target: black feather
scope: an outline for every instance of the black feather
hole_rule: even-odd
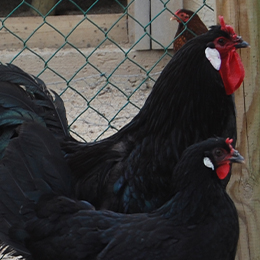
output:
[[[3,108],[8,109],[18,110],[23,109],[28,111],[42,118],[41,122],[44,121],[49,129],[57,136],[61,137],[64,136],[68,138],[69,134],[65,108],[63,102],[59,96],[53,90],[54,100],[51,94],[46,87],[43,81],[37,78],[26,73],[19,68],[11,64],[7,64],[6,66],[2,65],[0,67],[0,80],[1,84],[0,93],[0,104]],[[20,87],[22,85],[24,89]],[[21,118],[23,117],[21,114]]]

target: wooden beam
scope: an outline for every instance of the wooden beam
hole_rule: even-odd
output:
[[[244,39],[250,43],[251,48],[240,50],[242,60],[245,68],[246,76],[243,85],[236,92],[237,118],[238,124],[238,142],[237,147],[246,160],[246,167],[234,167],[231,182],[229,186],[229,191],[237,207],[240,219],[240,238],[237,255],[237,259],[241,260],[248,259],[259,259],[260,255],[260,248],[259,244],[260,238],[260,148],[260,96],[259,92],[260,86],[260,78],[259,74],[260,68],[260,34],[259,30],[260,18],[260,4],[259,0],[216,0],[217,15],[223,15],[226,22],[234,26],[236,32],[241,35]]]
[[[128,5],[130,1],[131,2],[130,15],[128,18],[129,22],[129,29],[132,33],[134,37],[132,38],[135,42],[139,41],[138,42],[135,46],[136,51],[137,50],[149,50],[151,46],[150,45],[150,37],[148,36],[151,32],[150,31],[150,24],[149,26],[150,18],[150,0],[136,0],[133,2],[128,0]]]

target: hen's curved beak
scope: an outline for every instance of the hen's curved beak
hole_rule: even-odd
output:
[[[178,20],[178,18],[174,16],[173,15],[170,19],[170,21],[174,20]]]
[[[245,161],[244,157],[240,155],[240,153],[236,150],[234,148],[234,151],[231,158],[229,158],[230,163],[231,162],[240,163],[245,163]]]
[[[242,40],[242,38],[240,38],[240,40],[236,45],[235,43],[235,48],[245,48],[250,47],[249,43],[245,42],[247,41]]]

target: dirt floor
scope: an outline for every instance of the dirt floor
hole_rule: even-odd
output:
[[[42,73],[44,66],[43,60],[48,60],[53,55],[54,49],[33,49],[33,52],[29,51],[24,51],[17,57],[13,63],[21,68],[28,73],[39,76],[46,84],[50,88],[54,90],[61,95],[66,107],[68,120],[71,125],[71,130],[81,136],[87,141],[95,141],[97,138],[102,139],[111,135],[126,124],[137,114],[147,98],[153,86],[161,71],[170,60],[170,56],[165,56],[154,68],[154,65],[161,57],[165,53],[162,51],[131,51],[128,55],[128,59],[124,61],[125,56],[123,52],[112,46],[106,46],[106,48],[96,50],[94,54],[87,60],[91,63],[86,64],[85,58],[73,49],[65,49],[58,52],[53,59],[48,62],[48,68]],[[1,63],[9,63],[17,53],[10,51],[1,51]],[[80,51],[86,56],[93,52],[93,48],[85,48]],[[134,63],[140,64],[147,70],[153,68],[148,77],[145,71]]]

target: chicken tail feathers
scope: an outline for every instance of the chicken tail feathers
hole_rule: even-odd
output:
[[[0,154],[3,148],[6,140],[13,134],[16,127],[24,122],[34,121],[48,128],[53,133],[56,138],[70,137],[64,104],[58,94],[53,91],[49,91],[42,80],[26,73],[19,68],[11,64],[0,65],[0,128],[1,132],[0,147]]]

